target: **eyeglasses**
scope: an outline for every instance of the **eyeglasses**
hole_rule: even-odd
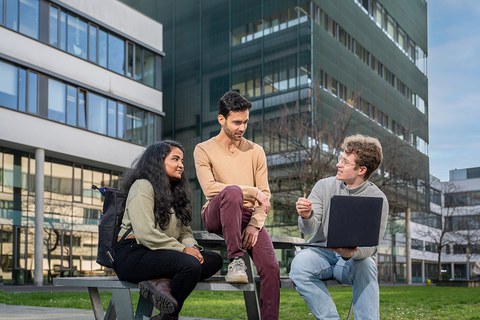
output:
[[[338,164],[339,162],[342,166],[347,167],[354,167],[358,165],[355,163],[350,163],[347,159],[343,157],[343,154],[340,154],[338,157]]]

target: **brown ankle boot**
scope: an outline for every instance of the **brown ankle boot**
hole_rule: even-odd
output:
[[[172,313],[178,308],[178,304],[175,298],[171,295],[170,280],[165,278],[160,279],[155,279],[143,281],[139,283],[140,294],[145,298],[152,302],[152,303],[163,315],[167,315]]]

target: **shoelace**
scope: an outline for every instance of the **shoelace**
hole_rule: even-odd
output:
[[[239,259],[234,259],[233,263],[232,267],[231,265],[232,270],[244,270],[242,271],[246,270],[246,266],[244,265],[243,261],[242,261]]]

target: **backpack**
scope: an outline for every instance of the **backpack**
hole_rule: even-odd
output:
[[[124,191],[109,187],[97,187],[96,185],[92,185],[92,189],[97,190],[104,196],[103,208],[99,223],[98,236],[98,249],[96,262],[101,265],[106,267],[113,268],[114,257],[117,244],[118,234],[120,230],[125,208],[126,200],[128,193]],[[122,237],[121,242],[125,239],[132,230],[131,226],[126,233]]]

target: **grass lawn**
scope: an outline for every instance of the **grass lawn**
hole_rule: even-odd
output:
[[[381,319],[399,319],[440,320],[447,319],[455,320],[459,319],[480,320],[480,288],[443,287],[429,286],[381,286],[380,293]],[[242,292],[226,292],[194,291],[184,305],[181,315],[228,319],[246,319],[245,307]],[[90,309],[90,302],[87,292],[64,292],[58,291],[25,293],[0,291],[0,303],[39,306]],[[314,319],[303,300],[294,289],[282,289],[281,294],[280,320],[295,320]],[[331,286],[330,291],[337,306],[342,319],[346,318],[351,298],[351,287]],[[105,309],[110,296],[108,292],[101,292]],[[138,293],[132,298],[136,301]]]

